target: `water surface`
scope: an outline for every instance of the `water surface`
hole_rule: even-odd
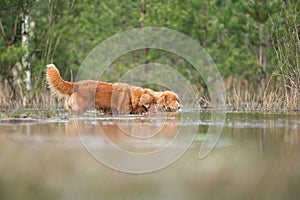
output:
[[[210,119],[211,111],[200,111],[199,117],[181,120],[182,113],[176,113],[160,116],[96,116],[92,114],[80,117],[59,117],[48,119],[0,119],[0,199],[171,199],[300,199],[300,113],[265,113],[253,112],[247,113],[231,112],[227,113],[224,122]],[[112,145],[124,151],[135,153],[145,153],[158,152],[162,149],[169,147],[175,151],[186,148],[180,143],[171,142],[178,136],[179,130],[184,130],[188,136],[191,127],[197,127],[192,143],[180,158],[171,165],[156,172],[136,175],[118,172],[102,164],[87,151],[86,146],[93,148],[98,151],[110,155]],[[197,158],[201,147],[205,143],[208,127],[219,127],[224,125],[220,138],[210,154],[203,159]],[[111,154],[115,160],[123,159],[117,155]],[[131,166],[140,163],[126,163]]]

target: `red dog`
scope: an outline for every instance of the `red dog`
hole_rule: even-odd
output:
[[[54,93],[61,97],[65,97],[65,105],[66,109],[70,111],[74,111],[80,114],[86,111],[86,110],[95,108],[102,111],[112,113],[110,112],[121,114],[127,114],[131,113],[138,114],[144,113],[150,111],[156,111],[156,104],[157,104],[155,92],[149,89],[145,89],[140,87],[134,87],[124,83],[114,83],[114,84],[105,82],[89,80],[85,80],[77,82],[69,82],[62,79],[58,70],[53,63],[52,64],[47,65],[47,80],[50,86]]]

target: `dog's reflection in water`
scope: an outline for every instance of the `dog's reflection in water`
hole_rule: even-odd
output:
[[[178,127],[179,120],[175,117],[168,117],[164,119],[143,118],[104,120],[76,120],[66,124],[66,134],[71,135],[78,135],[81,140],[85,143],[92,142],[94,146],[98,144],[101,149],[113,145],[129,152],[151,152],[163,148],[167,145],[169,145],[176,136],[179,128]]]

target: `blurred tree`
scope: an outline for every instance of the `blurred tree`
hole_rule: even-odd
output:
[[[262,101],[263,100],[266,87],[267,71],[267,59],[266,54],[267,47],[270,41],[270,23],[268,24],[269,26],[267,30],[266,30],[265,26],[267,26],[267,22],[270,16],[278,9],[278,5],[277,1],[257,0],[252,0],[254,1],[245,2],[243,6],[243,10],[254,20],[254,22],[258,24],[258,41],[257,41],[255,46],[257,46],[257,64],[260,69],[259,82],[260,80],[259,95]]]
[[[20,69],[13,71],[13,67],[18,63],[20,63],[20,58],[25,55],[26,51],[24,49],[20,44],[21,28],[20,29],[22,16],[21,15],[23,11],[24,5],[27,2],[20,0],[16,1],[0,1],[0,28],[2,39],[3,39],[0,44],[1,51],[0,58],[0,65],[1,71],[0,75],[6,80],[11,90],[11,98],[16,100],[16,90],[15,81],[19,74]]]

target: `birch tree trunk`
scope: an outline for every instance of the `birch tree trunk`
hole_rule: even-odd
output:
[[[23,10],[22,17],[22,46],[25,50],[26,52],[24,56],[22,58],[22,66],[24,67],[25,71],[25,83],[27,91],[27,92],[31,91],[31,75],[30,71],[29,52],[29,47],[28,43],[29,39],[29,5],[26,5],[25,9]]]
[[[264,35],[264,25],[265,24],[261,23],[259,25],[259,39],[260,41],[258,53],[258,62],[259,66],[261,69],[260,81],[259,90],[259,95],[262,101],[265,97],[266,84],[267,72],[267,65],[266,67],[267,62],[266,55],[266,49],[267,45],[266,42],[263,37]]]

